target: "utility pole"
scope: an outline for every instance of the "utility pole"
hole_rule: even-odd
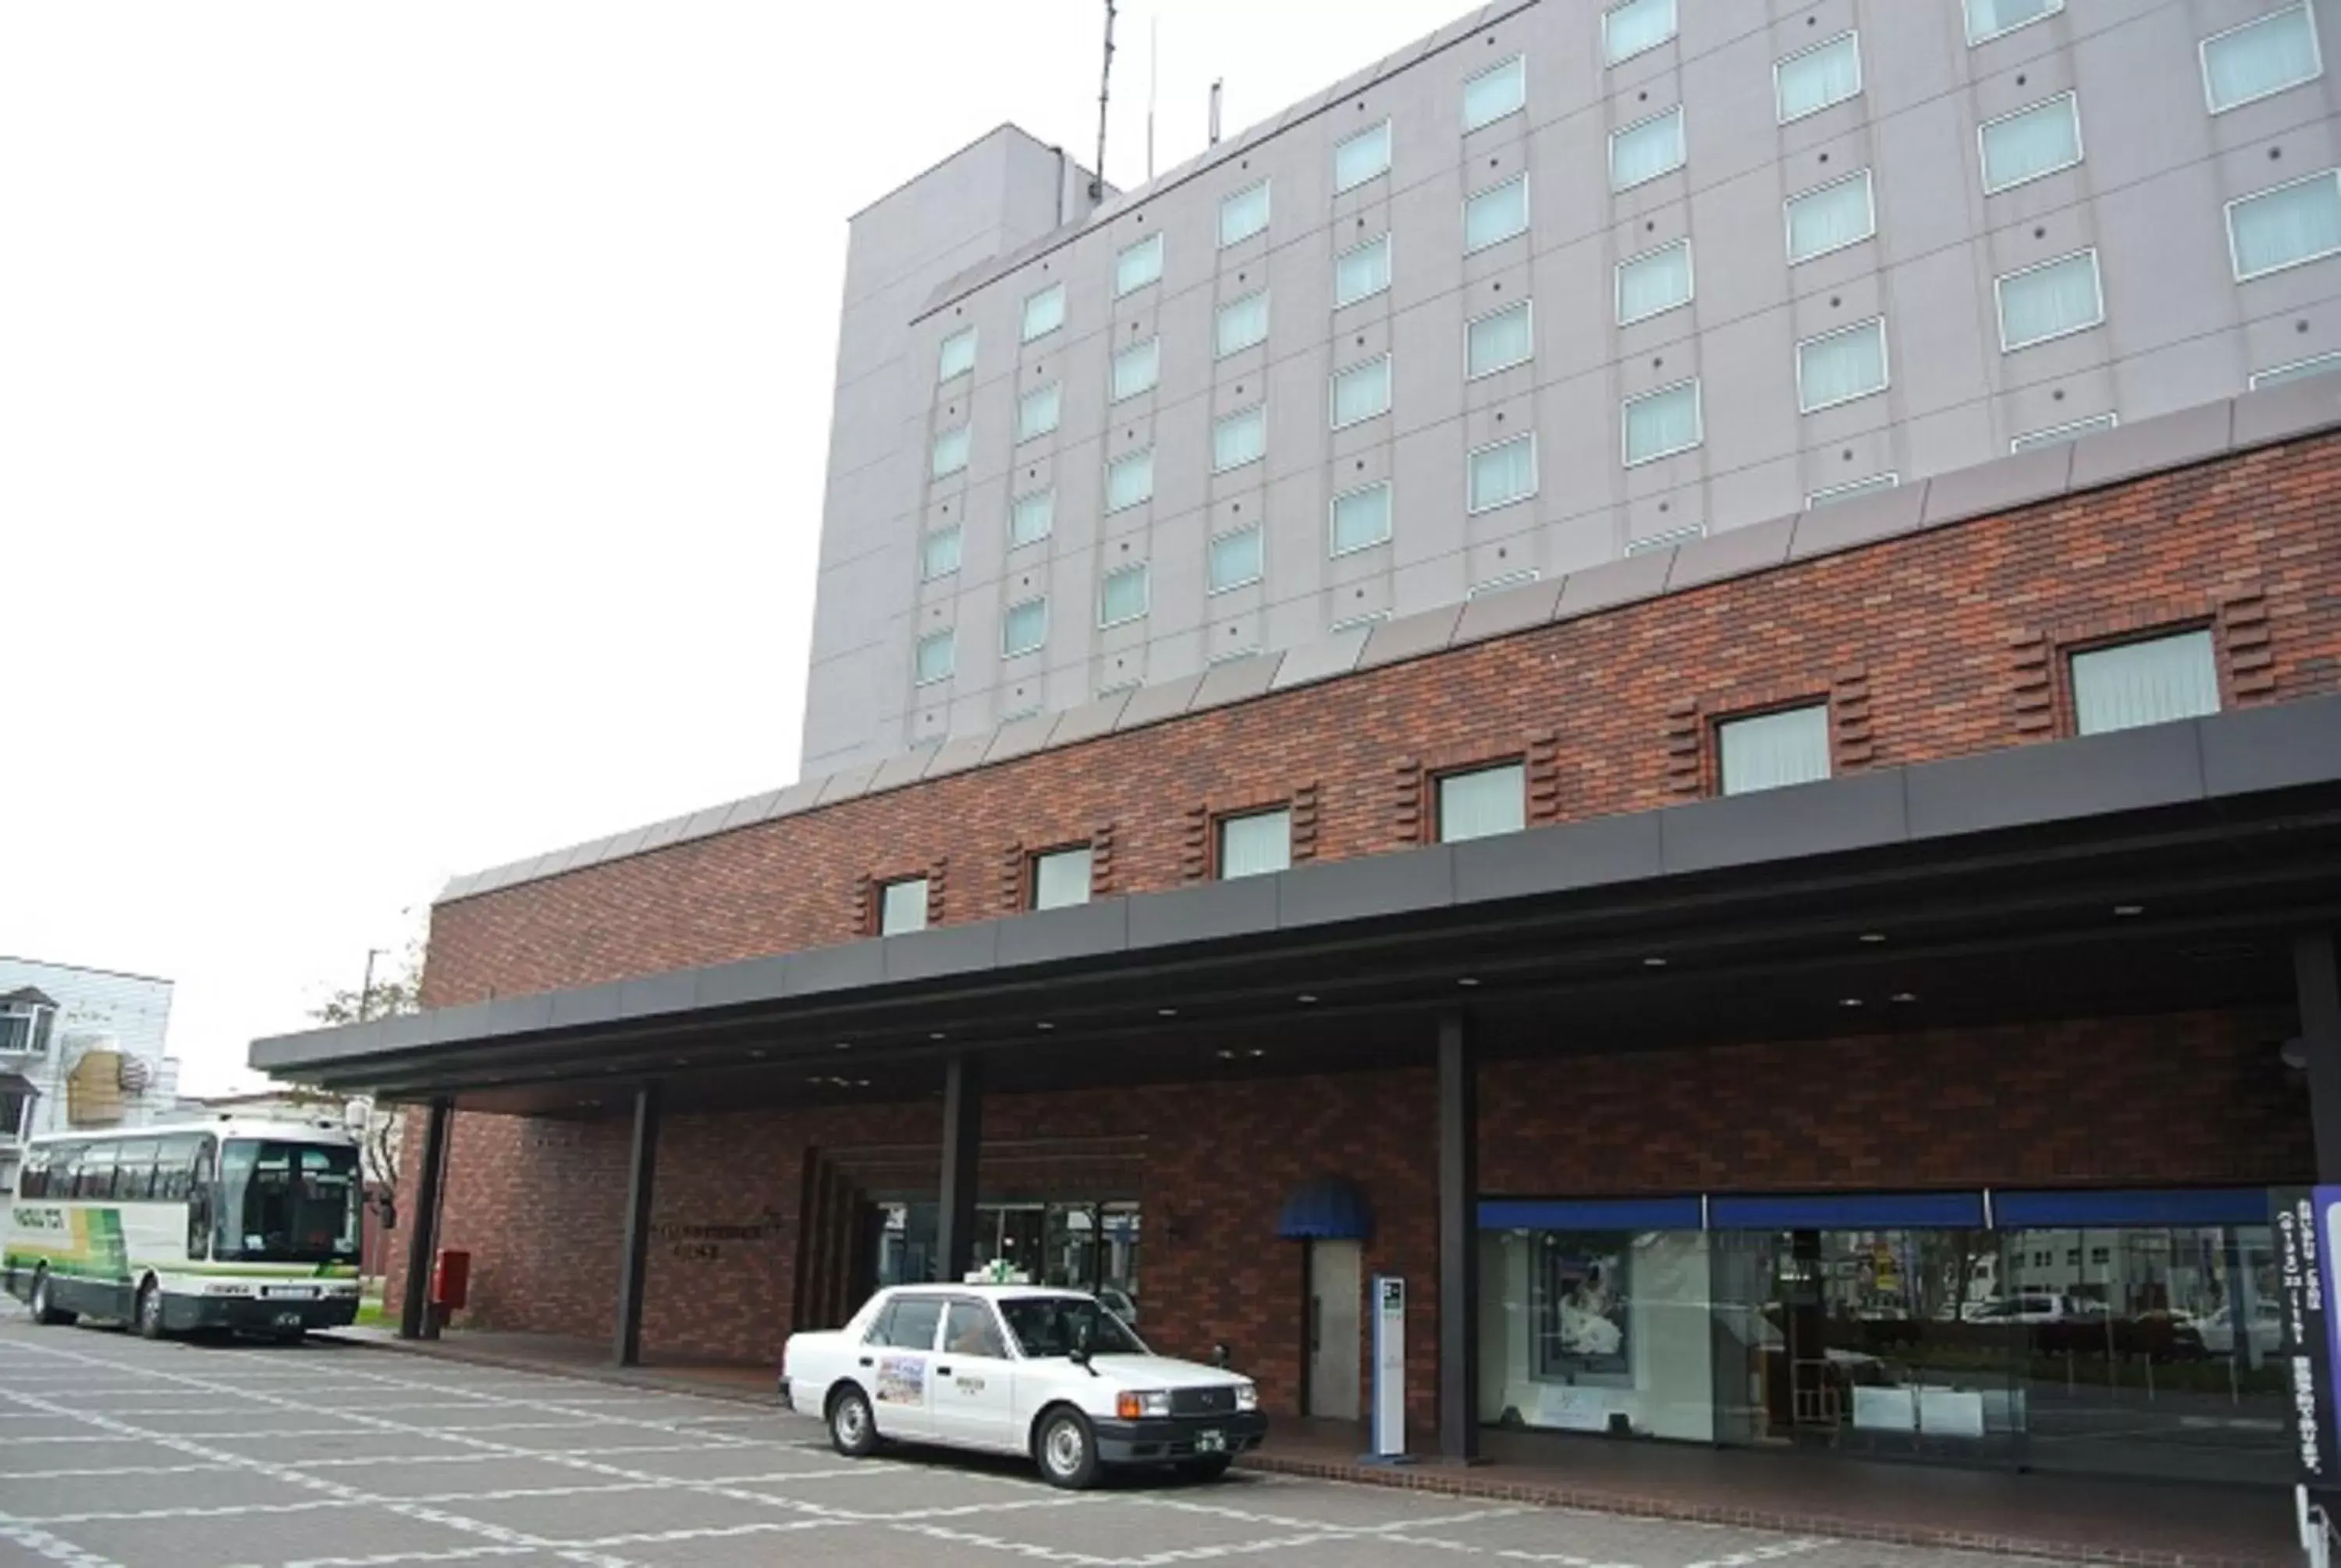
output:
[[[377,949],[369,948],[366,954],[364,980],[358,1003],[356,1022],[365,1021],[370,1007],[373,973],[376,958],[386,953],[387,949]]]

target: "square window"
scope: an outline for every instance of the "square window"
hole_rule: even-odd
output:
[[[2295,5],[2210,37],[2201,45],[2207,99],[2214,114],[2264,98],[2320,76],[2321,55],[2314,21],[2307,4]]]
[[[929,881],[922,877],[887,882],[882,890],[880,935],[888,936],[921,931],[928,927]]]
[[[1085,905],[1090,901],[1092,878],[1092,853],[1090,846],[1085,844],[1033,856],[1031,883],[1031,908],[1043,910]]]
[[[1335,194],[1346,193],[1388,172],[1391,163],[1391,125],[1386,119],[1378,125],[1350,136],[1337,144],[1334,154]]]
[[[1627,401],[1623,411],[1625,466],[1630,467],[1698,446],[1703,439],[1698,382],[1688,381]]]
[[[1619,263],[1616,271],[1617,321],[1620,326],[1631,324],[1689,303],[1694,294],[1690,243],[1684,239]]]
[[[1111,513],[1151,501],[1153,493],[1153,453],[1149,449],[1117,459],[1108,466],[1106,491],[1106,511]]]
[[[1025,301],[1021,333],[1022,341],[1029,343],[1055,331],[1062,324],[1065,315],[1065,292],[1063,284],[1058,283],[1032,294]]]
[[[955,633],[946,630],[920,638],[916,649],[916,683],[925,685],[950,679],[955,673]]]
[[[2233,202],[2226,208],[2234,274],[2239,283],[2341,253],[2341,174],[2330,170]]]
[[[1003,658],[1012,658],[1037,651],[1046,641],[1048,619],[1046,597],[1021,601],[1009,608],[1002,622],[1001,646]]]
[[[2328,353],[2255,372],[2250,376],[2249,386],[2254,391],[2332,373],[2341,370],[2341,353]]]
[[[1337,430],[1387,413],[1390,406],[1391,372],[1389,355],[1337,371],[1331,382],[1331,426]]]
[[[1815,510],[1898,486],[1898,474],[1891,471],[1828,488],[1809,494],[1806,501],[1807,510]]]
[[[1612,134],[1609,142],[1610,181],[1613,191],[1626,191],[1683,166],[1686,157],[1682,108],[1677,107]]]
[[[1534,342],[1531,302],[1524,302],[1474,320],[1467,325],[1467,378],[1479,378],[1528,362],[1534,354]]]
[[[977,344],[976,330],[971,327],[951,334],[942,341],[939,353],[938,383],[947,382],[971,370],[975,362]]]
[[[1053,491],[1049,489],[1016,498],[1011,509],[1010,533],[1011,549],[1043,541],[1051,534],[1053,528]]]
[[[1614,65],[1673,39],[1678,35],[1677,0],[1626,0],[1611,6],[1603,15],[1605,53],[1608,63]]]
[[[1058,428],[1061,411],[1061,387],[1057,382],[1027,392],[1020,402],[1018,415],[1017,439],[1020,442],[1052,432]]]
[[[1163,259],[1163,236],[1159,233],[1120,251],[1116,258],[1115,295],[1121,298],[1158,281],[1161,276]]]
[[[1224,198],[1220,210],[1219,241],[1222,248],[1233,245],[1261,233],[1269,226],[1270,215],[1270,188],[1269,181],[1263,181]]]
[[[2117,415],[2107,412],[2103,414],[2038,431],[2017,437],[2011,442],[2010,451],[2014,454],[2070,442],[2117,428]]]
[[[931,452],[931,471],[933,478],[939,480],[963,471],[969,460],[970,429],[966,424],[939,433],[935,438]]]
[[[1476,514],[1534,497],[1538,487],[1534,435],[1529,433],[1472,452],[1468,459],[1467,487],[1467,511]]]
[[[1149,571],[1145,564],[1140,563],[1119,568],[1106,574],[1101,584],[1099,623],[1101,628],[1113,626],[1141,618],[1148,613],[1150,600]]]
[[[1380,293],[1390,286],[1391,275],[1390,236],[1387,233],[1342,253],[1336,261],[1335,303],[1337,309]]]
[[[1437,829],[1439,842],[1450,843],[1520,831],[1525,828],[1525,768],[1521,763],[1509,763],[1447,775],[1437,780]]]
[[[1537,569],[1531,568],[1511,572],[1474,584],[1467,591],[1467,601],[1539,581],[1541,574]]]
[[[2077,94],[2068,93],[1985,124],[1979,131],[1983,188],[1987,194],[2000,193],[2081,163],[2083,155]]]
[[[1721,722],[1718,726],[1723,794],[1732,795],[1826,779],[1830,774],[1828,710],[1824,703]]]
[[[1800,412],[1809,413],[1879,392],[1888,385],[1888,350],[1882,317],[1800,342],[1796,352]]]
[[[1999,278],[1995,282],[2003,352],[2010,352],[2097,326],[2105,317],[2096,252],[2092,249]]]
[[[1527,177],[1523,174],[1470,196],[1465,204],[1464,236],[1466,253],[1477,252],[1524,233],[1529,224]]]
[[[1219,824],[1219,878],[1224,880],[1285,871],[1290,865],[1290,815],[1289,809],[1281,809],[1221,819]]]
[[[1777,119],[1784,125],[1858,95],[1863,88],[1858,35],[1851,31],[1775,64]]]
[[[922,547],[922,578],[930,581],[955,573],[961,566],[961,531],[957,525],[928,533]]]
[[[1269,332],[1269,293],[1263,289],[1231,302],[1220,308],[1216,319],[1215,343],[1216,356],[1223,358],[1263,342]]]
[[[1264,405],[1256,405],[1226,416],[1215,422],[1212,434],[1213,472],[1225,472],[1260,460],[1265,452],[1266,417]]]
[[[2090,735],[2204,716],[2220,710],[2219,687],[2211,633],[2203,630],[2075,653],[2069,660],[2077,732]]]
[[[1465,81],[1462,97],[1462,130],[1468,134],[1521,110],[1526,104],[1525,56],[1515,56]]]
[[[1260,581],[1264,571],[1264,540],[1261,527],[1254,525],[1216,536],[1210,542],[1208,555],[1209,592],[1218,593]]]
[[[1786,205],[1788,262],[1794,265],[1869,239],[1876,232],[1871,173],[1867,170],[1789,199]]]
[[[1380,543],[1391,536],[1391,496],[1390,484],[1385,481],[1337,497],[1331,504],[1331,555],[1338,556]]]
[[[2062,11],[2064,0],[1965,0],[1967,41],[1974,45]]]
[[[1120,402],[1151,390],[1157,383],[1159,377],[1160,346],[1158,336],[1130,346],[1114,355],[1111,366],[1111,401]]]

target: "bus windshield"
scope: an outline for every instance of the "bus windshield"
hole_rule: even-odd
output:
[[[221,1260],[324,1263],[357,1258],[362,1192],[355,1148],[271,1140],[229,1139],[223,1147],[219,1166],[219,1195],[214,1255]]]

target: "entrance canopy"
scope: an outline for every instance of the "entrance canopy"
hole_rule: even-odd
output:
[[[1298,867],[1280,873],[259,1040],[249,1053],[254,1068],[325,1087],[533,1115],[598,1116],[655,1079],[674,1106],[891,1098],[931,1092],[942,1057],[981,1054],[993,1089],[1420,1060],[1422,1014],[1470,1005],[1489,1051],[1629,1049],[1728,1037],[1783,1039],[2009,1018],[2291,1001],[2290,938],[2341,918],[2341,698],[2321,698],[1447,845]]]

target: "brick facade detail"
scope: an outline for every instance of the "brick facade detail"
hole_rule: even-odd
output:
[[[2063,666],[2073,646],[2182,624],[2216,627],[2226,700],[2239,706],[2341,691],[2341,540],[2330,498],[2341,490],[2341,437],[2326,437],[1879,543],[968,772],[453,902],[434,909],[424,999],[436,1007],[847,941],[874,930],[876,882],[926,873],[935,923],[996,918],[1000,846],[1076,843],[1112,822],[1109,878],[1120,894],[1164,889],[1210,876],[1216,817],[1281,803],[1294,808],[1294,859],[1336,859],[1400,849],[1430,831],[1421,789],[1445,760],[1529,757],[1532,820],[1562,820],[1660,807],[1712,789],[1712,719],[1765,699],[1828,700],[1838,766],[1888,768],[2053,738],[2069,729]]]

